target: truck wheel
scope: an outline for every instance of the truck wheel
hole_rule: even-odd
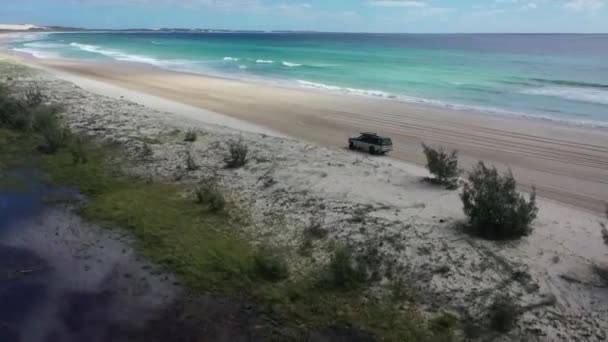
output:
[[[349,142],[349,148],[350,150],[354,150],[355,148],[354,144],[351,142]]]
[[[375,147],[371,146],[369,149],[369,153],[373,155],[377,154],[376,153],[376,151]]]

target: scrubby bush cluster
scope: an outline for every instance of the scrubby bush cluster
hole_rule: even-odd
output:
[[[457,188],[460,171],[458,167],[458,160],[457,151],[453,151],[448,154],[441,148],[435,149],[423,143],[423,150],[427,160],[426,166],[430,172],[435,178],[428,179],[431,183],[442,185],[449,189],[453,189]]]
[[[327,237],[329,231],[322,226],[321,222],[313,220],[309,226],[303,231],[303,239],[298,252],[302,256],[310,257],[312,253],[313,245],[313,240],[321,240]]]
[[[186,164],[186,169],[189,171],[195,171],[199,169],[199,167],[196,163],[190,151],[186,151],[186,156],[185,160]]]
[[[269,250],[265,249],[261,249],[254,255],[254,265],[256,274],[268,281],[277,282],[288,278],[289,274],[289,270],[288,265],[284,258],[275,253],[273,253]]]
[[[39,147],[40,151],[50,154],[56,153],[59,149],[75,144],[82,143],[74,140],[68,129],[61,124],[57,116],[60,110],[57,106],[52,106],[44,104],[44,97],[39,88],[33,86],[25,90],[20,98],[11,92],[9,88],[0,84],[0,127],[38,134],[42,137],[42,142]],[[84,158],[79,157],[78,161],[84,161]]]
[[[192,130],[186,131],[184,141],[187,142],[195,142],[197,139],[197,135],[196,131]]]
[[[367,265],[354,257],[352,251],[348,248],[343,247],[336,250],[332,257],[327,269],[324,279],[323,278],[325,285],[331,288],[343,290],[351,290],[357,288],[367,280]]]
[[[74,164],[83,163],[87,163],[88,161],[85,142],[81,137],[77,137],[73,139],[72,138],[72,142],[69,146],[69,150],[72,156]]]
[[[24,100],[26,104],[30,107],[36,107],[40,105],[44,102],[44,97],[40,89],[37,85],[34,85],[25,90],[24,95]]]
[[[595,272],[603,281],[608,283],[608,267],[604,264],[597,264],[592,266]],[[600,220],[599,225],[600,223],[601,234],[605,245],[608,246],[608,222],[601,222]],[[605,215],[608,220],[608,202],[605,209]]]
[[[139,151],[139,157],[143,160],[150,160],[154,154],[154,152],[150,145],[149,144],[144,142],[141,147]]]
[[[197,188],[195,192],[197,202],[208,207],[210,211],[215,212],[220,212],[224,210],[226,203],[226,201],[223,194],[218,187],[217,180],[213,179],[208,179],[202,181]]]
[[[608,245],[608,229],[607,227],[608,223],[600,222],[602,236],[605,244]],[[605,213],[606,218],[608,219],[608,204],[606,204]]]
[[[530,234],[532,230],[531,223],[536,218],[538,211],[535,199],[534,189],[528,201],[516,190],[516,182],[511,172],[501,175],[495,167],[487,167],[481,160],[469,175],[468,180],[464,185],[461,195],[465,213],[468,217],[472,228],[483,237],[494,239],[507,239],[518,238]]]
[[[515,326],[519,315],[519,311],[517,307],[513,302],[513,299],[506,296],[501,296],[496,299],[489,309],[489,323],[492,330],[502,333],[506,333],[512,330]]]
[[[226,168],[231,168],[231,169],[243,167],[247,162],[248,148],[246,144],[241,140],[231,141],[228,144],[229,149],[228,154],[224,159],[225,165],[226,163]]]

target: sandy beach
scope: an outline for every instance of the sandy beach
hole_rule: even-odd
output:
[[[426,312],[449,310],[462,319],[485,323],[487,311],[496,295],[510,295],[521,309],[521,317],[512,333],[493,339],[508,341],[597,341],[606,339],[606,286],[593,267],[605,264],[607,248],[603,243],[597,212],[601,210],[606,187],[607,137],[605,131],[531,121],[441,110],[423,106],[326,94],[304,90],[279,88],[124,65],[95,65],[63,61],[35,61],[51,72],[42,71],[26,76],[22,67],[3,61],[3,75],[24,84],[35,81],[50,100],[64,105],[63,119],[72,130],[100,140],[120,143],[134,158],[141,153],[143,141],[158,141],[150,144],[151,158],[130,172],[155,182],[179,182],[193,187],[213,169],[229,199],[249,214],[248,224],[234,228],[254,245],[271,245],[282,249],[294,272],[301,275],[325,265],[336,245],[347,244],[359,253],[378,255],[382,284],[405,282],[415,290],[417,307]],[[479,158],[493,162],[510,164],[519,182],[537,185],[542,195],[568,204],[541,199],[533,234],[516,242],[499,243],[472,238],[457,228],[465,219],[458,191],[448,191],[420,181],[424,169],[395,159],[421,163],[420,141],[460,149],[467,165]],[[391,159],[343,150],[345,137],[363,129],[372,129],[394,136],[398,149]],[[227,142],[242,138],[248,144],[252,159],[246,167],[234,171],[221,167]],[[306,229],[315,223],[327,229],[327,237],[312,244],[310,258],[299,255]],[[177,133],[196,128],[200,139],[190,145]],[[191,155],[200,169],[188,172],[184,166],[185,155]],[[218,112],[232,117],[224,120]]]
[[[535,185],[540,196],[596,213],[603,213],[608,196],[608,133],[605,129],[579,127],[542,120],[501,116],[441,108],[425,105],[320,92],[315,90],[290,88],[173,72],[134,64],[99,63],[59,60],[30,60],[30,62],[66,74],[79,76],[222,114],[292,137],[325,146],[340,149],[346,147],[346,138],[362,131],[374,131],[391,136],[397,147],[390,157],[423,166],[424,162],[420,146],[422,142],[460,151],[462,165],[467,168],[481,159],[503,168],[510,167],[524,191]]]

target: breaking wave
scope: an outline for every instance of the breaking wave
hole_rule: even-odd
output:
[[[523,90],[521,93],[531,95],[536,95],[560,98],[573,101],[594,103],[601,104],[608,104],[608,86],[606,89],[600,86],[596,87],[582,87],[560,86],[545,86],[547,87],[542,87]]]

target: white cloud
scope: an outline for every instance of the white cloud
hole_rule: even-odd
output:
[[[407,10],[407,14],[418,16],[426,16],[447,13],[456,11],[454,8],[440,7],[432,6],[431,0],[410,1],[411,0],[368,0],[368,4],[372,6],[395,8],[402,8]]]
[[[265,4],[263,0],[64,0],[68,2],[86,4],[127,4],[136,5],[157,4],[192,7],[197,6],[230,9],[250,9],[266,11],[276,10],[277,11],[286,11],[303,10],[312,8],[312,4],[306,3],[288,2],[269,5]],[[38,0],[39,1],[62,2],[62,0]]]
[[[488,4],[481,5],[477,5],[473,6],[472,14],[475,15],[489,16],[503,14],[508,13],[512,13],[535,10],[541,6],[539,4],[545,3],[550,0],[537,0],[533,2],[529,0],[495,0]]]
[[[595,11],[603,8],[605,4],[605,0],[566,0],[564,6],[568,9],[579,11]]]
[[[396,7],[419,8],[424,8],[429,7],[429,3],[422,1],[418,1],[396,0],[372,0],[368,2],[370,5],[384,7]]]

